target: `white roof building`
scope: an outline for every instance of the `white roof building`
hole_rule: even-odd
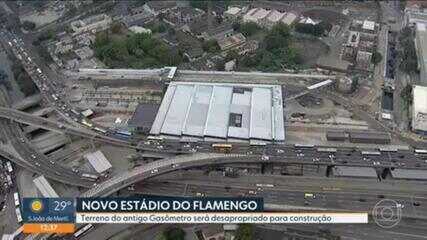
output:
[[[135,26],[137,25],[129,27],[129,30],[134,33],[139,33],[152,34],[152,33],[151,29],[146,28],[139,26]]]
[[[297,16],[296,14],[289,12],[287,13],[286,13],[285,17],[283,17],[281,21],[285,24],[290,25],[296,20]]]
[[[260,24],[263,18],[264,19],[270,12],[271,11],[261,8],[253,8],[255,9],[250,9],[243,17],[243,21],[246,22],[254,22],[258,24]]]
[[[181,137],[215,138],[217,140],[231,139],[250,140],[261,140],[283,142],[285,137],[282,96],[281,86],[275,85],[227,84],[184,82],[173,82],[168,87],[157,115],[151,129],[150,134],[159,135]]]
[[[242,9],[238,7],[228,7],[227,11],[224,12],[224,14],[228,15],[235,16],[239,15],[242,11]]]
[[[418,132],[427,135],[427,87],[423,86],[414,85],[413,88],[413,108],[412,127],[415,132]]]
[[[375,22],[367,20],[366,19],[363,23],[363,24],[362,28],[366,30],[374,31],[375,29]]]
[[[86,158],[95,170],[97,172],[101,174],[107,171],[113,167],[102,152],[98,150],[98,151],[90,153],[84,155],[84,158]]]
[[[44,176],[45,175],[42,175],[38,177],[34,179],[33,178],[33,182],[38,190],[39,190],[43,197],[50,198],[58,198],[59,196],[56,192],[52,187]]]

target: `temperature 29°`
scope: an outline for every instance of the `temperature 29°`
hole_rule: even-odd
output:
[[[63,211],[69,207],[72,206],[73,202],[69,200],[55,200],[53,203],[53,210],[56,211]]]

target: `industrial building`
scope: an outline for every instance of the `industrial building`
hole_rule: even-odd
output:
[[[408,169],[393,169],[395,170],[391,170],[390,173],[391,177],[395,179],[408,180],[427,180],[427,172],[426,170]]]
[[[327,131],[326,134],[326,139],[329,141],[344,141],[348,139],[347,134],[343,131]]]
[[[413,112],[412,121],[412,127],[413,131],[419,134],[426,135],[427,137],[427,87],[414,85],[413,88],[413,109],[412,114]]]
[[[423,85],[427,86],[427,72],[426,74],[427,68],[427,27],[425,23],[418,23],[416,24],[415,43],[418,61],[418,65],[420,73],[420,77],[421,85]]]
[[[105,173],[112,168],[112,165],[111,164],[102,152],[98,150],[98,151],[90,153],[85,154],[83,158],[87,159],[96,172],[103,174]]]
[[[73,31],[73,35],[82,34],[80,33],[87,32],[98,32],[104,30],[108,28],[112,22],[112,21],[111,17],[105,14],[101,14],[93,16],[92,16],[82,20],[78,20],[71,22],[70,26]]]
[[[391,142],[391,138],[389,133],[375,132],[350,132],[349,134],[350,142],[355,143],[359,143],[378,144],[388,144]]]
[[[154,104],[140,103],[137,107],[132,117],[128,122],[128,127],[133,129],[133,131],[140,133],[147,134],[149,133],[154,122],[157,113],[160,106],[159,104]]]
[[[332,170],[334,176],[337,177],[347,177],[366,178],[378,178],[376,171],[374,168],[364,167],[355,167],[339,166],[335,166]]]
[[[43,197],[48,198],[58,198],[59,196],[56,192],[52,187],[44,176],[45,175],[42,175],[38,177],[34,179],[33,178],[33,183],[34,183],[36,187],[42,195]]]
[[[158,112],[150,132],[153,135],[159,135],[180,137],[187,136],[199,138],[219,140],[235,139],[246,140],[262,140],[276,142],[283,142],[285,138],[284,121],[282,97],[282,90],[280,86],[274,85],[232,84],[221,83],[173,82],[169,86],[165,94]]]

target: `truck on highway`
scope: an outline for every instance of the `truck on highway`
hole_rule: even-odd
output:
[[[94,127],[93,126],[93,124],[88,122],[84,119],[82,119],[81,122],[82,124],[90,128]]]
[[[18,223],[21,223],[22,221],[22,217],[21,212],[19,207],[18,206],[15,210],[17,218]]]
[[[88,224],[84,226],[77,231],[73,234],[74,238],[78,239],[87,233],[92,229],[93,229],[94,226],[92,224]]]
[[[18,207],[20,204],[20,200],[18,192],[16,192],[13,194],[14,198],[15,207]]]
[[[87,178],[92,179],[90,180],[94,181],[98,180],[99,176],[94,174],[83,173],[81,176]]]
[[[94,127],[93,129],[96,131],[100,132],[104,134],[108,133],[106,132],[108,131],[104,129],[99,127]]]
[[[13,171],[12,165],[10,161],[7,161],[6,164],[7,169],[9,173],[12,173]]]
[[[42,72],[40,68],[37,68],[36,70],[40,75]]]
[[[232,149],[232,144],[215,143],[211,145],[213,146],[212,147],[215,152],[226,153],[230,153]]]

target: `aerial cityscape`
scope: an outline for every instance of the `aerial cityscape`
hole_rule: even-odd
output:
[[[385,239],[427,239],[427,1],[311,0],[287,1],[220,1],[70,0],[0,1],[0,232],[3,240],[33,239],[132,240],[198,240]],[[184,224],[168,224],[161,221],[130,223],[74,223],[72,233],[44,232],[30,234],[24,227],[28,223],[26,203],[31,199],[44,199],[29,208],[33,213],[42,212],[45,199],[143,199],[261,199],[265,213],[338,214],[367,213],[367,223],[294,223],[272,224],[188,222]]]

